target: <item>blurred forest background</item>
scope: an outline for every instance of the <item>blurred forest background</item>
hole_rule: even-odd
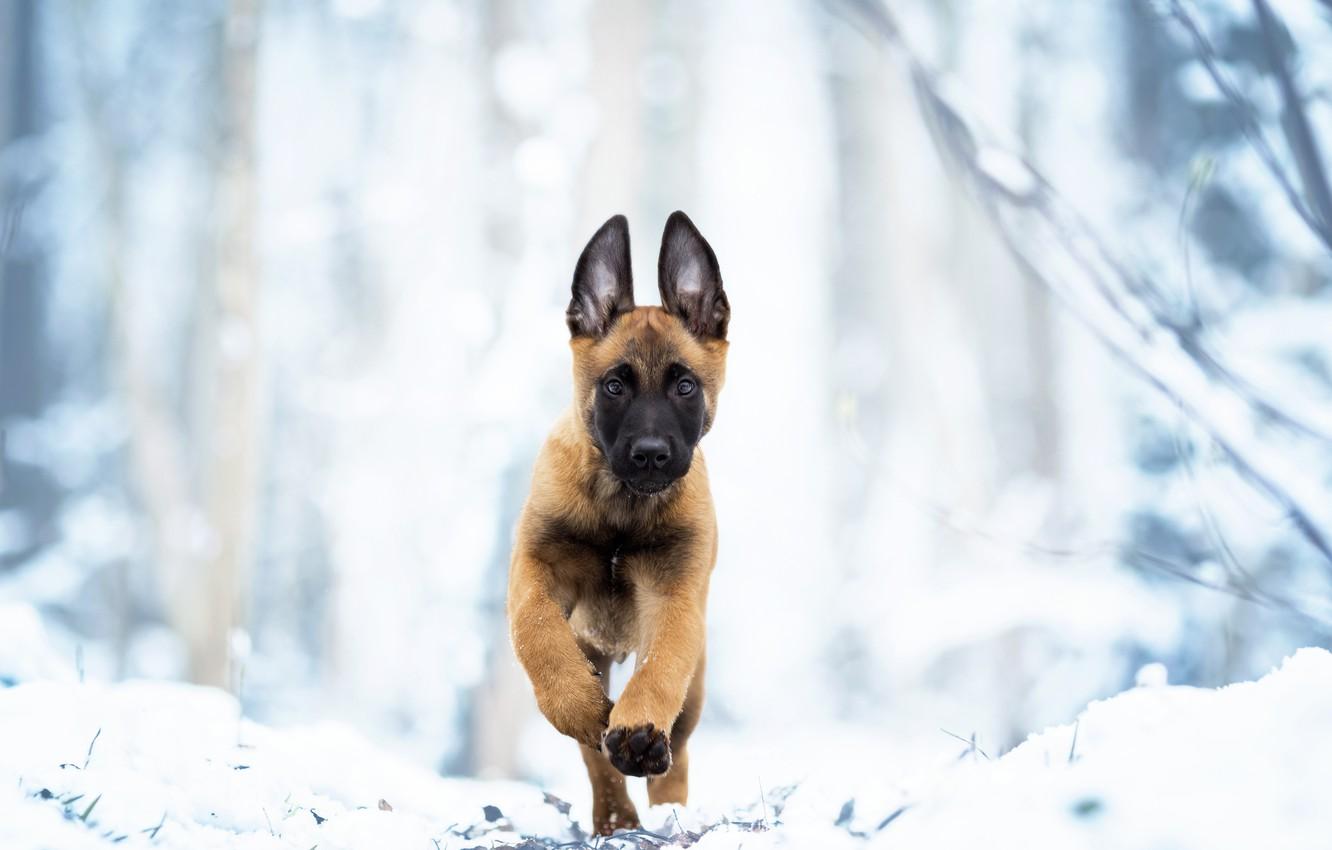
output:
[[[657,241],[669,211],[686,209],[717,250],[734,310],[729,381],[707,449],[723,538],[710,607],[708,736],[932,736],[943,726],[999,750],[1144,676],[1211,685],[1259,675],[1298,645],[1332,645],[1332,199],[1325,167],[1332,116],[1332,5],[1318,0],[1169,2],[941,0],[778,2],[458,0],[214,0],[199,3],[0,0],[0,424],[3,428],[0,554],[0,675],[8,683],[43,675],[180,678],[233,689],[253,716],[276,723],[341,720],[443,772],[545,777],[578,761],[539,717],[507,643],[502,604],[510,535],[537,447],[569,394],[564,312],[575,257],[596,226],[615,211],[630,217],[640,303],[654,303]]]

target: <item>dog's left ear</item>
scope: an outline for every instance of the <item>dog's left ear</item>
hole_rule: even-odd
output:
[[[588,242],[577,263],[572,284],[572,298],[566,312],[566,321],[572,335],[599,337],[605,335],[617,317],[634,309],[628,222],[624,215],[615,215],[606,221]]]
[[[723,288],[718,262],[712,249],[686,214],[677,210],[668,218],[662,240],[659,262],[659,288],[663,307],[682,321],[689,331],[699,338],[725,339],[730,316],[729,302]]]

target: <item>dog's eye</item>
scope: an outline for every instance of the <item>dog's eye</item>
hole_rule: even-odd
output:
[[[606,381],[603,386],[608,395],[615,396],[623,395],[624,390],[624,384],[618,379],[613,378]]]
[[[693,380],[686,378],[679,381],[677,385],[677,393],[682,396],[688,396],[695,390],[696,386]]]

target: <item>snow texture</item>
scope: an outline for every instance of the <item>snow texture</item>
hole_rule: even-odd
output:
[[[1332,652],[1305,648],[1262,680],[1214,690],[1160,685],[1162,670],[1140,678],[1149,683],[1088,707],[1074,724],[1046,729],[999,758],[965,741],[933,769],[859,787],[825,777],[769,788],[753,803],[751,789],[730,789],[745,804],[723,816],[700,809],[653,808],[644,829],[599,846],[784,847],[1004,848],[1008,847],[1225,848],[1332,846],[1332,815],[1324,796],[1332,781]],[[276,730],[242,719],[236,701],[218,690],[168,683],[85,684],[67,681],[30,681],[0,692],[0,846],[7,849],[120,847],[203,848],[438,848],[579,846],[599,841],[585,835],[586,812],[527,784],[442,778],[378,750],[347,727],[325,726]]]

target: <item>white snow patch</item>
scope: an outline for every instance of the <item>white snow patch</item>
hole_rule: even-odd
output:
[[[729,788],[731,804],[715,799],[692,809],[658,806],[644,812],[646,826],[679,846],[704,848],[852,847],[937,848],[1011,847],[1224,848],[1332,846],[1332,809],[1325,805],[1326,788],[1332,787],[1332,653],[1305,648],[1263,680],[1213,690],[1159,685],[1134,689],[1087,708],[1074,724],[1048,729],[992,761],[941,735],[940,752],[966,748],[963,758],[895,783],[866,780],[862,764],[841,775],[824,773],[791,788],[769,788],[758,801],[750,787]],[[236,701],[219,691],[177,684],[133,682],[113,686],[33,681],[0,692],[0,848],[42,848],[158,847],[163,848],[425,848],[506,847],[534,839],[548,846],[582,838],[573,821],[528,784],[445,779],[379,751],[355,732],[336,725],[278,731],[241,719]]]
[[[1304,649],[1263,680],[1213,690],[1184,687],[1138,688],[1090,706],[1074,723],[1034,735],[997,761],[965,762],[933,793],[891,828],[893,847],[969,848],[1050,847],[1180,848],[1332,847],[1332,810],[1326,804],[1326,789],[1332,786],[1332,654],[1320,649]]]

